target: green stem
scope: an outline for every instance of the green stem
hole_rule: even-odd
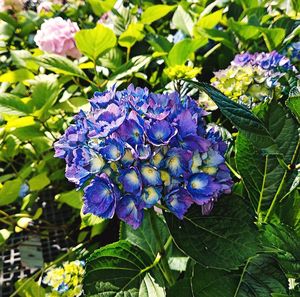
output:
[[[286,176],[288,171],[285,171],[285,172],[283,176],[279,186],[273,199],[271,204],[270,208],[269,208],[264,220],[265,224],[267,222],[270,215],[272,214],[277,201],[278,197],[280,194],[284,184]]]
[[[169,266],[166,256],[166,251],[172,242],[172,237],[170,236],[165,244],[163,244],[158,227],[156,224],[156,215],[154,211],[150,209],[150,219],[154,234],[159,245],[160,250],[159,253],[161,256],[159,265],[163,274],[167,281],[170,286],[174,285],[175,281],[173,274]]]
[[[227,162],[225,162],[227,166],[234,175],[240,180],[241,180],[241,177],[235,169],[226,161]]]
[[[273,212],[278,198],[281,192],[285,182],[286,177],[289,171],[294,169],[298,156],[300,148],[300,141],[299,139],[296,148],[292,157],[291,162],[288,166],[288,169],[285,171],[279,186],[272,201],[270,208],[269,208],[264,220],[265,224],[266,223],[268,219]],[[281,198],[281,200],[280,203],[282,200]]]
[[[126,57],[126,62],[128,62],[130,58],[130,54],[131,48],[129,47],[127,48]]]
[[[262,184],[262,188],[261,188],[259,200],[257,210],[256,212],[258,217],[258,224],[260,225],[262,222],[262,217],[260,212],[261,208],[261,206],[263,198],[263,194],[266,180],[267,172],[268,158],[268,154],[266,157],[265,164],[263,180]]]

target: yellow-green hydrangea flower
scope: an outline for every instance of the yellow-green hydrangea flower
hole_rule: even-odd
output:
[[[194,78],[199,74],[201,73],[201,68],[197,67],[193,67],[184,65],[174,65],[176,66],[171,66],[165,69],[164,71],[167,76],[172,80],[176,80],[185,78],[186,79],[190,79]]]
[[[42,282],[51,288],[51,292],[46,295],[48,297],[76,297],[81,296],[82,292],[82,284],[84,269],[84,262],[78,260],[70,262],[64,262],[61,267],[50,268],[47,272]]]
[[[272,78],[269,71],[265,70],[260,67],[256,66],[246,65],[242,67],[230,65],[227,69],[216,72],[214,77],[211,80],[212,85],[214,86],[227,96],[235,101],[246,105],[251,108],[257,104],[268,99],[280,97],[280,83],[272,84]]]

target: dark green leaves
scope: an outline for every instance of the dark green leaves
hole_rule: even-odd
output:
[[[224,196],[216,203],[210,215],[206,216],[201,215],[201,211],[197,206],[190,209],[183,221],[179,220],[172,215],[167,213],[165,215],[169,229],[178,247],[188,255],[199,263],[205,266],[219,268],[233,268],[242,264],[248,257],[252,256],[256,253],[257,245],[257,232],[252,217],[249,213],[242,199],[234,196]]]
[[[277,261],[273,257],[266,255],[258,255],[248,259],[247,264],[237,271],[228,272],[224,270],[220,270],[208,268],[203,268],[198,265],[195,266],[194,275],[192,282],[194,297],[230,296],[235,297],[269,297],[273,296],[272,293],[287,293],[288,282],[285,276]]]
[[[84,280],[84,291],[87,296],[110,297],[117,296],[119,297],[124,296],[138,297],[139,287],[146,273],[151,267],[152,263],[148,256],[140,249],[126,241],[120,241],[101,248],[97,250],[87,259],[86,272]]]
[[[277,157],[272,155],[264,156],[256,145],[249,138],[247,134],[240,132],[237,138],[236,145],[236,162],[237,168],[242,177],[250,198],[259,215],[260,211],[268,210],[279,188],[283,177],[286,173],[284,184],[281,187],[280,197],[282,197],[290,188],[296,176],[296,172],[292,170],[286,172],[287,169],[280,164]],[[273,103],[268,105],[262,106],[258,114],[267,130],[270,134],[276,146],[278,151],[282,156],[282,161],[286,164],[291,164],[299,138],[298,131],[298,125],[294,118],[281,106],[277,103]]]
[[[188,81],[191,85],[207,93],[216,104],[225,117],[226,117],[239,129],[240,129],[268,137],[269,137],[268,133],[260,120],[255,116],[251,112],[248,108],[237,103],[233,101],[228,98],[223,94],[212,86],[206,83],[200,82]]]

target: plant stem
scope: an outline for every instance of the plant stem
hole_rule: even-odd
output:
[[[161,256],[160,260],[161,264],[162,265],[159,265],[162,272],[167,281],[170,286],[174,285],[175,281],[173,274],[169,266],[166,256],[166,251],[172,242],[172,237],[170,236],[165,244],[163,244],[158,227],[156,224],[156,215],[154,211],[150,209],[150,218],[151,224],[153,228],[154,234],[156,238],[159,245],[160,250],[159,253]]]
[[[261,188],[259,200],[257,210],[256,212],[258,217],[258,224],[260,225],[262,222],[262,217],[260,212],[261,210],[261,206],[263,198],[263,194],[266,180],[267,173],[268,159],[268,154],[266,157],[265,164],[263,180],[262,184],[262,188]]]
[[[289,171],[293,170],[297,159],[300,148],[300,141],[299,139],[296,148],[292,157],[291,162],[288,166],[288,169],[285,171],[279,186],[272,201],[270,208],[269,208],[264,220],[265,224],[272,213],[273,213],[278,197],[280,194],[284,185],[286,177]],[[282,202],[282,199],[281,200]]]

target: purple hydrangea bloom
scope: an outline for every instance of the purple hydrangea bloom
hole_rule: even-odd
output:
[[[114,215],[118,198],[118,193],[115,188],[110,179],[104,174],[100,176],[96,176],[91,182],[84,190],[84,201],[83,214],[90,213],[103,218],[112,218]]]
[[[91,109],[85,114],[82,110],[74,119],[74,123],[68,128],[63,136],[55,144],[55,156],[66,160],[66,177],[84,190],[84,202],[83,213],[90,213],[105,218],[112,218],[115,214],[122,220],[136,228],[142,223],[144,209],[154,207],[158,202],[164,205],[181,220],[190,206],[194,203],[201,205],[203,213],[207,214],[212,209],[213,204],[222,193],[229,193],[233,183],[224,159],[224,155],[227,147],[218,132],[207,128],[203,117],[207,114],[189,97],[180,98],[179,93],[163,94],[152,94],[145,88],[135,88],[131,85],[125,90],[116,92],[115,88],[104,92],[96,92],[94,96],[90,101]]]
[[[264,69],[267,70],[283,72],[288,71],[292,71],[296,72],[297,71],[290,61],[287,57],[282,55],[275,51],[273,51],[269,53],[256,53],[252,54],[248,53],[248,52],[236,55],[234,59],[231,64],[235,66],[243,66],[248,65],[255,66],[259,66]]]

